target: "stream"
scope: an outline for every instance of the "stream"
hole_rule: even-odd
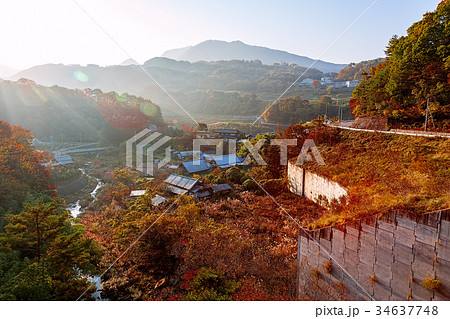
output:
[[[87,176],[89,178],[95,178],[97,182],[97,184],[93,191],[89,193],[94,201],[100,189],[104,184],[101,180],[101,179],[93,177],[87,174],[83,168],[78,169],[81,171],[83,175]],[[76,217],[82,212],[82,208],[80,204],[80,200],[78,200],[74,203],[72,203],[68,204],[67,208],[71,213],[74,218],[78,218]]]
[[[102,279],[98,276],[94,276],[92,277],[88,277],[88,281],[94,284],[97,289],[97,291],[91,295],[98,301],[104,301],[108,299],[101,298],[102,284]],[[82,208],[79,199],[74,203],[68,204],[67,208],[70,212],[73,217],[76,218],[82,212]],[[83,168],[78,169],[85,175],[89,178],[96,178],[97,184],[93,191],[90,194],[92,198],[92,201],[94,201],[100,189],[104,184],[101,179],[93,177],[87,174]]]

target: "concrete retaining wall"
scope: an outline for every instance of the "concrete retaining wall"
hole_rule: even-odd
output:
[[[321,205],[325,205],[333,200],[337,200],[348,195],[348,191],[337,183],[329,179],[306,170],[301,167],[294,164],[288,163],[288,168],[289,188],[291,192],[308,198]]]
[[[351,292],[355,299],[370,300],[370,295],[376,300],[450,300],[450,210],[444,210],[437,212],[416,216],[411,213],[394,212],[380,217],[373,217],[341,226],[312,231],[301,231],[299,237],[298,257],[299,262],[321,271],[330,282],[341,282]],[[441,281],[441,288],[436,292],[424,288],[420,283],[428,277]],[[333,267],[331,274],[325,273],[323,265],[331,259],[327,253],[331,254]],[[356,279],[357,283],[352,278]]]

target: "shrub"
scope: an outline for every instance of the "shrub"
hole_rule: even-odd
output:
[[[251,179],[247,179],[242,185],[243,185],[244,189],[249,191],[253,191],[258,189],[258,184],[257,186],[256,182]]]
[[[321,273],[319,269],[315,268],[314,268],[312,269],[311,270],[311,274],[314,279],[319,280],[321,277]]]
[[[331,274],[332,270],[333,270],[333,266],[331,261],[328,261],[324,263],[323,266],[324,270],[329,274]]]
[[[420,284],[424,287],[430,290],[435,292],[439,290],[441,286],[441,282],[440,281],[436,279],[432,279],[431,277],[427,276],[427,278],[423,281]]]

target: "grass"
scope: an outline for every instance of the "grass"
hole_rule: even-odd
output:
[[[430,138],[389,134],[350,131],[328,128],[323,128],[332,135],[327,135],[327,140],[321,142],[320,134],[315,135],[316,142],[326,165],[320,166],[315,163],[309,162],[303,164],[306,168],[326,177],[347,188],[350,194],[346,201],[332,205],[330,210],[320,219],[311,224],[311,228],[318,228],[373,214],[386,213],[393,210],[406,210],[421,213],[450,207],[450,139],[442,138]]]

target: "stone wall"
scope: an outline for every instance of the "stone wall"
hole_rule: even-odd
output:
[[[320,270],[327,281],[337,283],[342,283],[351,293],[355,299],[368,300],[372,298],[376,300],[450,300],[450,209],[417,216],[411,213],[393,212],[380,217],[373,217],[339,226],[312,231],[301,231],[299,237],[298,257],[299,263]],[[425,288],[421,284],[428,276],[441,282],[441,288],[435,292]],[[330,275],[325,271],[323,265],[331,260],[333,266]],[[299,287],[303,279],[299,277]]]
[[[288,169],[289,187],[290,191],[296,194],[307,197],[317,203],[322,205],[332,201],[334,199],[338,200],[343,196],[348,196],[348,191],[337,183],[325,177],[318,175],[306,170],[301,167],[291,163],[288,163]]]

